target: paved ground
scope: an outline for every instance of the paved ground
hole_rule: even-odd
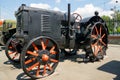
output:
[[[80,56],[85,53],[83,52],[82,51],[79,55],[70,57],[67,59],[62,59],[57,68],[55,72],[55,74],[54,72],[51,76],[41,79],[38,80],[120,80],[120,45],[111,45],[110,43],[109,48],[107,51],[107,57],[103,60],[98,62],[90,63],[92,62],[85,63],[83,62],[81,57]],[[1,50],[0,53],[0,80],[31,80],[29,79],[24,79],[25,75],[20,67],[20,65],[16,65],[14,66],[10,64],[9,63],[9,62],[6,56],[5,55],[4,50]],[[4,48],[3,46],[2,48]]]

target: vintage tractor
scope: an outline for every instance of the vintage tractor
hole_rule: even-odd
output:
[[[11,39],[11,37],[16,31],[16,21],[14,20],[1,20],[0,23],[1,21],[0,30],[0,43],[1,45],[5,45],[6,43],[9,39],[10,37]]]
[[[16,32],[7,43],[6,46],[5,52],[10,61],[14,63],[21,63],[21,67],[22,67],[24,72],[33,79],[40,78],[47,76],[53,73],[59,62],[59,59],[60,51],[67,49],[74,49],[71,51],[77,51],[78,49],[82,49],[87,52],[86,53],[86,58],[88,58],[93,61],[95,61],[95,59],[102,59],[98,56],[102,56],[102,58],[103,58],[106,53],[107,46],[108,42],[108,30],[106,25],[102,18],[99,17],[97,11],[94,16],[88,18],[82,19],[80,15],[76,13],[72,14],[70,14],[70,4],[68,4],[68,14],[57,11],[47,10],[38,8],[28,7],[24,4],[22,4],[16,12],[15,15],[17,19],[17,23]]]

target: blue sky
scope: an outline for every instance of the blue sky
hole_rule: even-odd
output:
[[[41,8],[50,9],[58,11],[67,12],[67,4],[70,3],[71,5],[71,10],[72,12],[76,12],[80,14],[83,18],[84,17],[92,16],[96,10],[99,11],[100,15],[106,15],[110,16],[111,15],[113,11],[109,10],[112,8],[113,8],[115,5],[117,10],[119,9],[120,11],[120,0],[0,0],[0,19],[15,19],[14,12],[15,14],[15,12],[21,4],[26,4],[28,6],[37,7]],[[115,2],[118,1],[118,3]]]

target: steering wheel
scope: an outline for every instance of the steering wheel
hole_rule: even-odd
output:
[[[76,13],[71,14],[75,17],[75,22],[80,22],[82,19],[81,15],[77,13]]]

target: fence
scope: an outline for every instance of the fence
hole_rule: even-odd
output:
[[[106,23],[107,24],[110,35],[113,35],[120,36],[120,20],[110,20],[106,21]]]

